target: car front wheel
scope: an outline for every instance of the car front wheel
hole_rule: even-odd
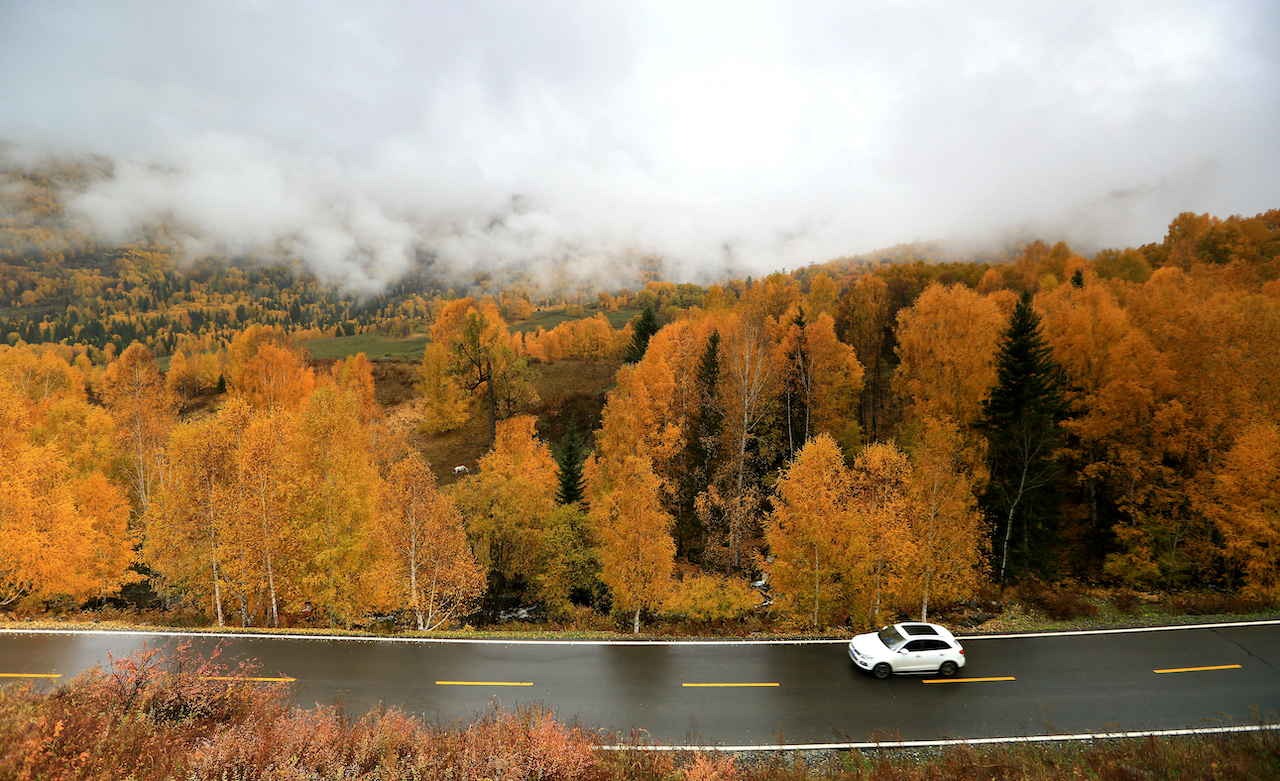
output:
[[[958,667],[953,661],[946,661],[941,666],[939,670],[939,674],[944,677],[952,677],[957,673]]]
[[[886,679],[891,675],[892,670],[889,664],[885,663],[880,663],[875,666],[872,671],[874,676],[879,679]]]

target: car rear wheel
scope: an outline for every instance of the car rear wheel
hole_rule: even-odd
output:
[[[892,674],[892,670],[889,664],[885,663],[880,663],[875,666],[872,671],[874,676],[879,679],[886,679]]]
[[[952,677],[957,673],[958,669],[957,665],[951,661],[945,661],[941,666],[939,670],[939,674],[944,677]]]

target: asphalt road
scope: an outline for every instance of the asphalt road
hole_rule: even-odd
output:
[[[398,706],[447,723],[468,719],[496,702],[504,707],[540,702],[567,719],[626,736],[636,729],[647,739],[671,744],[760,745],[1009,737],[1206,727],[1274,721],[1280,708],[1280,622],[1155,631],[962,638],[968,663],[955,680],[934,683],[932,676],[876,680],[852,667],[843,643],[699,642],[695,643],[455,642],[337,638],[255,637],[191,638],[196,649],[206,652],[221,641],[224,659],[253,658],[261,665],[260,677],[293,677],[294,701],[303,706],[341,701],[357,714],[377,705]],[[27,679],[46,687],[141,647],[172,646],[180,638],[165,634],[33,632],[0,631],[0,683]]]

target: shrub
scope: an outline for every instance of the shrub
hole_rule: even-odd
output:
[[[285,712],[283,687],[218,680],[211,678],[252,677],[257,668],[246,663],[233,670],[217,662],[218,648],[207,659],[192,653],[189,643],[181,643],[172,653],[145,648],[119,660],[113,658],[106,673],[96,667],[44,696],[31,687],[5,688],[0,694],[0,778],[133,777],[139,779],[174,777],[182,764],[187,748],[229,724],[272,722]]]
[[[1138,596],[1134,591],[1128,590],[1123,590],[1116,593],[1113,600],[1116,610],[1125,615],[1133,615],[1137,612],[1140,605],[1140,600]]]
[[[1074,588],[1047,585],[1037,579],[1032,578],[1018,584],[1017,593],[1023,603],[1053,620],[1070,620],[1097,615],[1096,606],[1084,600],[1083,596]]]
[[[687,576],[674,588],[664,604],[664,611],[669,614],[686,617],[701,622],[711,622],[735,619],[745,615],[760,604],[760,595],[741,580],[708,575],[696,574]]]
[[[1272,606],[1264,600],[1245,597],[1237,594],[1213,592],[1190,592],[1175,595],[1170,600],[1170,605],[1175,611],[1194,616],[1225,614],[1245,614],[1265,611]]]
[[[251,778],[293,779],[373,777],[377,778],[536,779],[551,781],[604,778],[595,760],[592,738],[578,728],[564,726],[540,707],[523,708],[515,712],[492,710],[468,726],[451,729],[425,724],[418,718],[399,710],[375,711],[353,722],[339,708],[294,710],[274,720],[244,722],[220,733],[193,751],[186,777],[193,779]]]

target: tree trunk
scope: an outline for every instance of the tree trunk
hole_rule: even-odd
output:
[[[212,564],[212,572],[214,589],[213,592],[214,604],[218,627],[224,626],[224,617],[223,613],[219,578],[217,562],[215,557]]]
[[[814,547],[814,566],[815,574],[814,581],[815,585],[814,602],[813,627],[816,629],[818,626],[819,604],[819,566],[818,549],[816,545]]]
[[[496,403],[496,391],[492,367],[491,363],[487,363],[486,372],[486,382],[488,406],[488,433],[489,437],[488,444],[489,449],[492,450],[496,441],[496,418],[497,414]]]
[[[279,627],[279,618],[277,596],[274,581],[274,575],[271,557],[268,549],[267,558],[267,569],[271,611],[271,617],[272,625],[277,628]]]
[[[1003,545],[999,578],[999,584],[1002,588],[1005,584],[1005,577],[1009,546],[1016,509],[1026,489],[1027,467],[1024,461],[1019,487],[1010,504],[1007,516],[1007,521]]]
[[[640,627],[640,619],[641,609],[638,605],[635,611],[633,621],[633,634],[638,634]]]
[[[213,508],[211,504],[207,509],[207,517],[209,525],[209,538],[213,585],[213,598],[218,627],[224,626],[224,616],[221,596],[217,549],[217,535]],[[211,489],[209,493],[210,498],[213,493]]]
[[[930,586],[929,582],[931,578],[927,577],[924,584],[922,598],[921,623],[927,622],[929,602],[929,590]]]
[[[262,521],[262,529],[270,604],[270,618],[272,626],[279,628],[279,620],[277,594],[274,579],[273,557],[271,551],[272,537],[264,506]]]

